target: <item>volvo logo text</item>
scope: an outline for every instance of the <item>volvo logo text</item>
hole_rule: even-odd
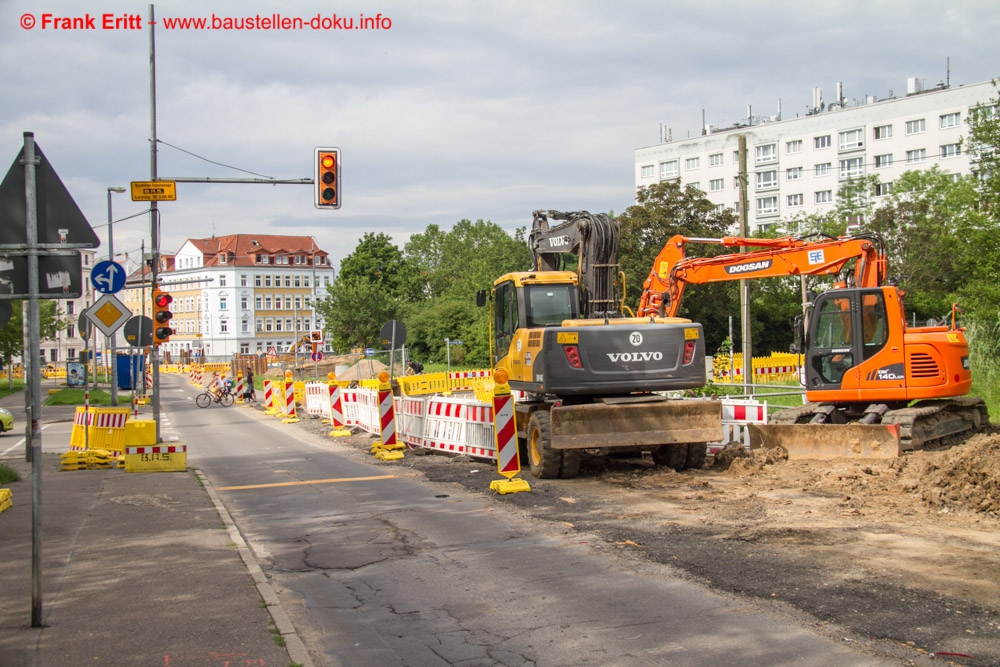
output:
[[[625,362],[648,361],[660,361],[664,358],[662,352],[657,351],[651,352],[639,352],[609,353],[607,355],[612,362]]]

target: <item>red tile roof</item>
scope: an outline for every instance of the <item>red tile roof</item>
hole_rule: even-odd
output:
[[[204,255],[204,266],[221,266],[220,258],[222,253],[226,254],[225,266],[257,266],[256,256],[262,254],[272,256],[282,254],[291,256],[298,255],[309,257],[328,257],[328,253],[320,249],[312,236],[293,236],[250,234],[236,234],[203,239],[188,239],[187,242],[191,244]],[[294,266],[294,260],[290,259],[287,265]],[[274,264],[273,258],[268,264]],[[327,261],[323,266],[330,266]]]

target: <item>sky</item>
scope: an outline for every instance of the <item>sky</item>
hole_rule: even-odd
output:
[[[848,100],[905,93],[908,76],[958,86],[986,81],[1000,74],[1000,13],[992,0],[686,1],[494,0],[237,1],[164,0],[155,4],[157,174],[162,178],[312,178],[315,147],[332,145],[342,150],[342,209],[316,210],[310,185],[178,183],[176,202],[161,202],[160,251],[175,252],[186,239],[238,233],[312,235],[336,264],[367,232],[386,233],[399,246],[432,224],[446,230],[461,219],[492,221],[510,231],[530,225],[533,209],[622,211],[634,202],[634,150],[660,142],[661,123],[678,139],[699,134],[702,122],[727,127],[747,115],[804,114],[816,85],[832,101],[839,81]],[[116,0],[0,0],[0,167],[12,164],[30,130],[102,241],[107,241],[107,189],[151,179],[150,130],[149,4]],[[148,205],[113,194],[114,250],[136,259],[143,239],[150,245],[149,215]],[[273,16],[303,20],[304,29],[226,29],[223,20],[258,26]],[[184,18],[216,20],[217,30],[177,27]],[[362,17],[378,29],[360,29]]]

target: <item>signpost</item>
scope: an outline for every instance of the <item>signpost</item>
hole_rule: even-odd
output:
[[[149,202],[158,201],[176,201],[176,181],[154,181],[152,182],[131,182],[131,195],[132,201],[145,201]]]

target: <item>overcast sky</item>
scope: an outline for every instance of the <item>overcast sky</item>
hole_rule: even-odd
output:
[[[832,101],[839,81],[848,100],[905,93],[907,76],[923,78],[929,87],[945,80],[949,55],[952,86],[982,82],[1000,74],[1000,13],[994,0],[684,1],[441,1],[289,2],[164,0],[156,4],[157,137],[164,142],[225,165],[276,178],[311,178],[314,147],[326,144],[342,148],[342,209],[317,212],[311,186],[178,184],[178,201],[162,203],[162,251],[175,252],[186,238],[241,233],[313,235],[335,261],[350,253],[366,231],[384,231],[400,245],[433,222],[446,229],[462,218],[491,220],[509,230],[529,224],[535,208],[622,212],[634,199],[634,149],[658,143],[661,122],[678,138],[699,133],[703,109],[708,123],[725,126],[741,119],[749,106],[762,115],[804,113],[815,85]],[[25,130],[34,136],[102,240],[107,238],[107,188],[150,178],[149,4],[111,0],[0,0],[0,164],[5,170],[21,148]],[[380,30],[167,30],[165,21],[182,18],[228,19],[279,14],[284,17],[354,19],[379,16]],[[208,163],[161,143],[157,168],[161,177],[242,177],[250,175]],[[147,215],[115,224],[115,249],[135,256],[150,230]],[[54,29],[44,16],[94,18],[96,30]],[[101,29],[103,14],[139,16],[140,29]],[[115,219],[142,211],[145,206],[115,194]]]

